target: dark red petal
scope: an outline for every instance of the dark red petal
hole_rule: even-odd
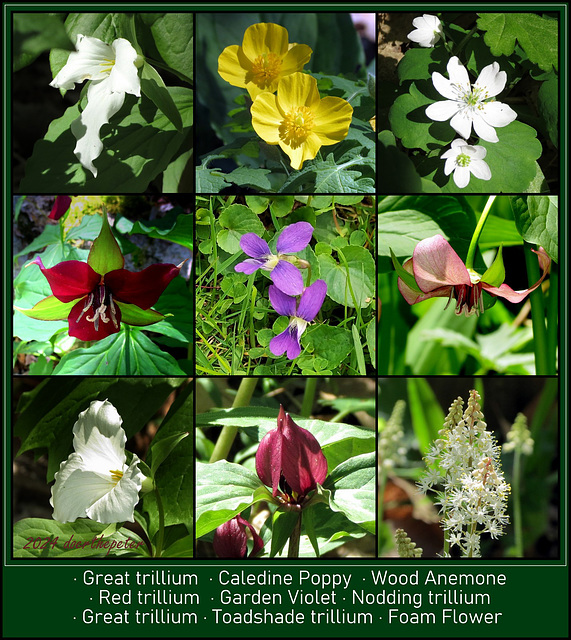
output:
[[[60,195],[56,197],[56,198],[52,209],[48,217],[54,220],[58,220],[66,213],[70,206],[72,200],[70,196]]]
[[[38,265],[46,278],[55,297],[62,302],[69,302],[83,297],[94,290],[101,277],[86,263],[78,261],[65,261],[58,264],[51,268],[45,268],[42,263],[39,257],[33,262]]]
[[[112,293],[115,299],[136,305],[146,310],[155,304],[171,280],[178,275],[180,268],[172,264],[154,264],[139,272],[131,272],[125,269],[118,269],[105,274],[104,281]]]
[[[92,318],[94,313],[93,306],[82,314],[82,312],[87,302],[87,297],[84,297],[72,308],[68,317],[69,329],[69,335],[83,341],[97,341],[120,331],[121,315],[121,310],[115,305],[115,316],[117,327],[110,317],[108,317],[108,322],[104,322],[99,319],[97,332],[95,329],[95,323],[87,319],[88,317]]]
[[[245,558],[247,551],[247,537],[243,525],[238,521],[239,515],[235,517],[219,526],[215,531],[213,543],[214,550],[217,556],[224,559]]]
[[[273,429],[266,434],[260,443],[255,457],[256,471],[261,481],[267,486],[272,488],[274,497],[278,494],[281,471],[281,450],[282,436],[279,429]]]

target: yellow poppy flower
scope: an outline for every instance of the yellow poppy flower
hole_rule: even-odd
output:
[[[271,23],[258,23],[247,28],[244,35],[242,46],[234,45],[225,48],[218,59],[218,74],[231,85],[247,89],[252,100],[260,93],[264,91],[275,92],[281,79],[288,75],[301,70],[311,57],[312,49],[306,45],[288,42],[288,30],[281,26]]]
[[[344,139],[347,135],[352,118],[353,108],[346,100],[336,97],[326,97],[321,100],[317,87],[317,80],[311,76],[299,72],[289,75],[280,81],[276,95],[266,92],[259,94],[254,101],[251,110],[253,128],[266,143],[280,146],[289,157],[291,166],[298,171],[305,161],[315,158],[321,146],[332,145]]]

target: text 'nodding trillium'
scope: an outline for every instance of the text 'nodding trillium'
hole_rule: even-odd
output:
[[[506,276],[500,249],[491,267],[482,275],[467,267],[445,238],[441,235],[436,235],[419,242],[415,248],[412,257],[403,264],[399,272],[398,287],[405,300],[411,305],[433,297],[447,297],[456,300],[456,314],[468,316],[474,314],[478,315],[484,311],[483,291],[495,297],[501,297],[513,303],[521,302],[525,297],[539,286],[547,274],[551,260],[542,248],[536,251],[543,274],[536,284],[525,290],[515,291],[503,282]]]
[[[122,107],[127,93],[140,97],[140,80],[138,76],[139,55],[128,40],[118,37],[110,46],[97,38],[77,34],[76,51],[70,54],[66,63],[50,84],[50,86],[66,90],[73,89],[76,83],[91,80],[87,92],[87,105],[79,117],[71,125],[71,130],[77,142],[74,152],[82,165],[97,178],[97,169],[93,163],[99,156],[104,148],[100,138],[100,130]]]
[[[327,292],[327,285],[324,280],[317,280],[304,290],[298,303],[296,298],[286,295],[274,285],[269,286],[269,296],[272,306],[279,314],[291,318],[285,331],[270,340],[270,351],[277,356],[287,353],[288,359],[292,360],[299,356],[301,349],[300,339],[308,324],[314,320],[321,308]]]
[[[126,461],[125,445],[127,438],[122,426],[122,420],[116,409],[109,401],[92,401],[88,409],[80,413],[78,419],[73,428],[73,442],[74,452],[61,465],[55,476],[50,502],[54,509],[53,518],[62,523],[73,522],[78,518],[87,518],[106,524],[128,521],[134,523],[134,509],[139,500],[139,494],[145,477],[138,467],[139,459],[134,453],[129,466]]]
[[[251,558],[256,556],[260,552],[264,545],[263,541],[256,531],[253,525],[239,515],[238,515],[216,528],[212,545],[218,558],[225,559],[243,559],[247,557]],[[247,552],[247,544],[248,540],[246,532],[246,527],[250,530],[253,541],[253,546],[249,555]]]
[[[466,141],[469,137],[473,126],[475,133],[482,139],[489,142],[497,142],[498,138],[494,127],[505,127],[517,118],[516,112],[504,103],[495,101],[494,97],[504,90],[507,80],[506,71],[501,71],[497,61],[483,68],[476,82],[472,85],[467,71],[457,57],[452,57],[447,64],[449,80],[437,71],[432,74],[433,86],[446,100],[433,103],[426,108],[425,113],[431,119],[437,121],[445,121],[450,119],[450,125]]]
[[[123,268],[125,260],[111,231],[105,213],[101,233],[93,244],[86,263],[75,260],[61,262],[50,268],[45,268],[39,256],[29,264],[37,264],[48,281],[53,294],[41,300],[31,310],[17,309],[28,317],[40,320],[68,320],[69,335],[83,341],[97,341],[120,331],[120,322],[136,326],[147,326],[163,320],[165,316],[151,308],[157,301],[171,280],[177,276],[182,265],[164,264],[154,264],[139,272],[131,272]]]
[[[261,440],[256,456],[256,471],[261,481],[267,486],[272,488],[272,495],[284,503],[301,505],[310,491],[314,490],[325,481],[327,474],[327,461],[316,438],[309,431],[298,426],[280,405],[276,429],[269,431]]]
[[[291,258],[287,254],[302,251],[310,242],[314,229],[308,222],[297,222],[284,228],[279,237],[276,245],[277,255],[273,255],[266,241],[254,233],[245,233],[240,240],[240,247],[250,258],[236,265],[234,271],[252,274],[259,268],[270,272],[270,276],[276,287],[286,294],[291,295],[299,295],[303,290],[303,280],[300,270],[290,262]]]

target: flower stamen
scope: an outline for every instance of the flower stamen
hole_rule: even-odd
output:
[[[123,476],[123,472],[120,470],[110,470],[109,472],[111,475],[111,479],[114,483],[115,485],[121,480]]]
[[[252,72],[254,77],[254,81],[259,87],[263,88],[271,84],[279,75],[281,71],[282,61],[278,55],[270,52],[259,55],[254,61],[252,67]]]
[[[281,122],[279,128],[279,134],[284,143],[294,148],[299,147],[307,138],[314,126],[314,114],[307,106],[299,106],[291,110]]]

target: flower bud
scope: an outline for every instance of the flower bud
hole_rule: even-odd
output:
[[[253,538],[254,545],[248,557],[253,557],[263,548],[264,544],[262,538],[258,535],[253,526],[246,520],[238,515],[219,526],[215,531],[213,543],[215,553],[219,558],[226,559],[244,559],[247,555],[247,537],[245,527],[249,528]]]

